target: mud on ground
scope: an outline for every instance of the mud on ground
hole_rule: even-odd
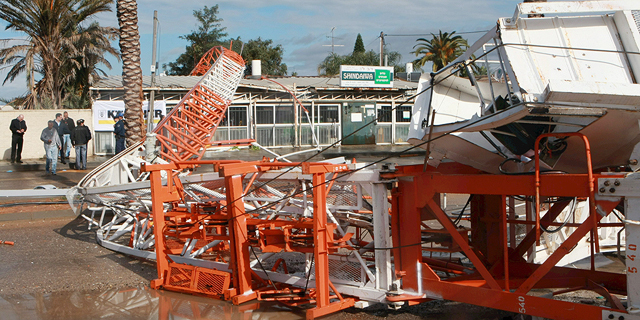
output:
[[[29,221],[18,221],[0,222],[0,240],[15,241],[15,246],[0,245],[0,295],[6,296],[10,295],[60,293],[75,291],[106,291],[110,289],[122,289],[148,285],[149,281],[156,278],[155,263],[113,252],[98,245],[95,241],[95,229],[89,232],[86,221],[80,218],[72,219],[66,218]],[[434,319],[495,319],[512,318],[513,314],[507,312],[446,301],[435,301],[395,311],[388,310],[383,306],[374,306],[363,310],[352,308],[328,317],[327,319],[419,319],[425,318]]]
[[[29,221],[16,221],[0,222],[0,240],[13,241],[15,245],[0,245],[0,294],[14,294],[47,293],[61,291],[105,290],[116,287],[128,287],[146,284],[156,277],[155,263],[136,259],[106,249],[95,243],[95,229],[91,231],[87,230],[87,224],[83,219],[73,218]]]

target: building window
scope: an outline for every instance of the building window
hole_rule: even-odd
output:
[[[110,132],[95,132],[94,137],[94,145],[95,149],[94,154],[113,154],[115,150],[115,140],[113,132],[109,131]]]
[[[380,122],[386,122],[391,123],[392,121],[392,107],[389,105],[383,105],[381,106],[377,106],[379,107],[377,111],[377,121]]]
[[[275,113],[275,122],[278,124],[293,124],[294,122],[294,110],[292,105],[285,105],[283,106],[276,106]]]
[[[337,123],[339,120],[339,109],[337,105],[319,105],[316,109],[318,114],[316,118],[317,123]]]
[[[272,106],[256,106],[255,110],[256,114],[256,116],[255,120],[256,124],[273,124],[274,122],[274,107]]]
[[[221,122],[220,126],[247,126],[247,106],[242,106],[240,107],[229,107],[226,113],[226,115]]]
[[[412,106],[400,106],[396,107],[396,121],[397,123],[404,122],[411,122],[411,116]]]
[[[304,109],[297,104],[296,105],[298,108],[299,123],[302,124],[308,124],[311,120],[309,119],[313,119],[314,115],[312,112],[312,108],[311,105],[304,105],[304,108],[309,112],[309,116],[307,119],[307,114],[306,116]]]

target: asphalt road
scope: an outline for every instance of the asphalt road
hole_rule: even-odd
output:
[[[0,294],[26,294],[36,292],[44,293],[60,291],[91,290],[103,291],[113,287],[130,287],[149,283],[156,275],[155,263],[135,259],[103,248],[95,242],[95,230],[89,231],[83,219],[63,218],[61,219],[42,219],[34,221],[12,221],[0,222],[0,240],[14,241],[15,245],[0,245]]]

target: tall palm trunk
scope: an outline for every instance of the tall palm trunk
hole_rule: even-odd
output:
[[[116,0],[117,14],[120,30],[120,38],[119,42],[123,64],[123,78],[125,113],[125,126],[127,137],[127,144],[130,145],[143,139],[145,130],[142,108],[142,100],[143,96],[142,87],[142,72],[140,64],[140,47],[138,27],[137,8],[137,4],[135,0]]]

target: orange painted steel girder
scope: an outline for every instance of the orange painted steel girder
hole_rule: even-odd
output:
[[[610,310],[623,313],[615,296],[607,295],[613,309],[537,297],[526,294],[533,288],[575,288],[594,289],[588,286],[588,279],[603,286],[595,289],[624,295],[626,291],[626,275],[586,270],[577,270],[555,266],[583,237],[596,228],[602,216],[592,211],[590,217],[572,233],[558,249],[541,265],[528,264],[522,259],[527,250],[537,239],[536,230],[532,229],[514,251],[508,248],[506,230],[507,225],[506,200],[507,195],[544,196],[593,197],[594,181],[606,175],[590,174],[553,174],[512,176],[485,174],[472,168],[455,163],[443,163],[437,169],[429,166],[425,172],[423,165],[397,167],[397,172],[383,174],[383,178],[398,178],[397,187],[392,190],[392,233],[397,276],[402,277],[403,289],[418,292],[420,288],[431,296],[520,313],[557,319],[601,319],[603,311]],[[452,239],[472,262],[476,270],[475,274],[441,280],[429,265],[422,263],[421,232],[421,211],[426,207],[448,232]],[[480,195],[478,202],[486,205],[472,207],[472,230],[471,242],[460,234],[451,220],[434,200],[441,193],[456,193]],[[569,202],[558,202],[538,222],[543,226],[548,226]],[[594,200],[604,212],[609,213],[618,203]],[[474,234],[481,233],[483,228],[491,228],[493,234],[480,238],[484,243],[474,242]],[[421,301],[418,296],[408,296],[400,298],[408,302]],[[623,174],[613,176],[609,174],[607,178],[622,178]],[[483,207],[492,214],[477,211]],[[473,225],[479,219],[485,222]],[[420,265],[423,273],[418,274]]]
[[[213,47],[202,56],[198,63],[190,73],[191,76],[201,76],[205,74],[211,67],[219,55],[219,51],[218,47]]]
[[[180,194],[181,190],[175,185],[175,180],[180,181],[173,171],[178,167],[174,164],[154,165],[148,165],[141,163],[141,172],[150,172],[151,195],[153,200],[151,209],[154,223],[154,230],[157,272],[158,278],[151,282],[151,288],[159,288],[164,284],[169,272],[169,260],[165,248],[166,246],[164,232],[166,221],[165,222],[164,203],[176,202],[182,198]],[[168,177],[166,186],[162,186],[162,171],[166,172]]]
[[[257,298],[257,294],[252,289],[252,274],[250,266],[250,257],[247,227],[247,217],[242,199],[243,195],[242,176],[240,175],[225,176],[225,182],[229,222],[231,257],[230,266],[234,275],[233,282],[234,286],[225,297],[232,299],[233,303],[237,305]]]
[[[329,279],[329,246],[333,241],[332,233],[328,232],[327,225],[327,211],[326,202],[327,188],[326,173],[348,171],[347,165],[335,165],[302,163],[302,169],[303,173],[312,174],[313,178],[312,182],[313,186],[314,204],[313,224],[315,269],[316,289],[316,307],[307,311],[306,315],[307,319],[311,319],[325,315],[354,306],[355,301],[350,298],[343,299],[338,291],[334,288]],[[329,299],[331,288],[339,298],[339,301],[331,303]]]
[[[249,262],[249,251],[246,242],[247,237],[246,228],[247,223],[241,198],[243,194],[242,183],[242,175],[249,173],[264,171],[274,168],[288,167],[301,165],[303,173],[313,175],[314,210],[313,223],[315,274],[316,283],[315,294],[316,307],[311,309],[307,310],[307,319],[311,319],[332,313],[353,306],[355,302],[352,298],[343,298],[330,282],[328,262],[329,247],[333,244],[333,235],[327,225],[326,210],[326,193],[327,183],[325,177],[325,173],[348,171],[348,167],[344,165],[332,165],[313,163],[285,163],[259,162],[242,163],[221,165],[219,173],[225,177],[225,181],[235,181],[235,183],[227,183],[227,201],[231,220],[235,216],[242,214],[242,218],[235,219],[231,246],[234,250],[235,256],[232,256],[232,268],[235,275],[240,279],[236,282],[241,286],[250,285],[251,281]],[[255,298],[252,291],[251,295],[243,294],[243,290],[237,289],[233,302],[240,303],[239,298],[245,301]],[[339,300],[335,302],[330,302],[330,290],[334,291]]]
[[[153,288],[167,287],[172,289],[176,288],[166,284],[171,266],[168,260],[165,237],[167,233],[167,217],[171,213],[164,214],[163,203],[173,203],[177,208],[177,203],[184,200],[180,181],[174,172],[208,164],[213,166],[225,180],[226,194],[226,207],[231,255],[230,263],[233,286],[224,292],[224,298],[230,300],[236,305],[258,298],[260,288],[254,286],[253,278],[255,274],[250,267],[250,258],[248,226],[254,227],[267,224],[313,229],[313,250],[315,265],[315,278],[316,286],[307,297],[299,299],[316,304],[315,308],[307,310],[307,319],[312,319],[351,307],[355,304],[355,299],[343,297],[329,280],[328,254],[336,248],[336,243],[343,243],[346,239],[334,239],[335,225],[327,223],[326,207],[327,185],[325,174],[350,171],[349,166],[320,163],[285,163],[262,161],[247,162],[233,161],[184,161],[167,164],[141,165],[141,171],[151,173],[151,183],[153,204],[152,211],[155,223],[156,246],[158,278],[152,282]],[[252,219],[252,215],[245,213],[243,197],[249,190],[243,190],[242,182],[246,174],[277,169],[301,165],[303,174],[311,174],[314,194],[314,213],[313,222],[280,221],[266,222],[260,219]],[[162,185],[162,171],[166,172],[170,178],[166,186]],[[183,292],[196,292],[206,294],[192,288],[177,288]],[[268,290],[269,294],[280,290]],[[296,251],[296,247],[290,247],[291,251]],[[284,287],[283,292],[292,290]],[[183,211],[185,215],[194,214]],[[278,298],[267,298],[272,301]],[[338,299],[334,303],[330,299]],[[302,247],[301,252],[307,252]],[[345,238],[350,237],[349,233]]]
[[[221,87],[228,86],[232,83],[236,85],[244,69],[245,63],[241,56],[234,51],[220,47],[214,47],[207,54],[213,62],[200,74],[206,77],[190,90],[178,104],[154,129],[160,148],[160,156],[167,161],[178,162],[189,160],[199,160],[203,156],[206,146],[210,145],[212,138],[228,107],[232,101],[232,97],[223,97],[223,92],[216,92],[207,86],[212,85],[207,78],[207,73],[215,73],[213,82]]]

